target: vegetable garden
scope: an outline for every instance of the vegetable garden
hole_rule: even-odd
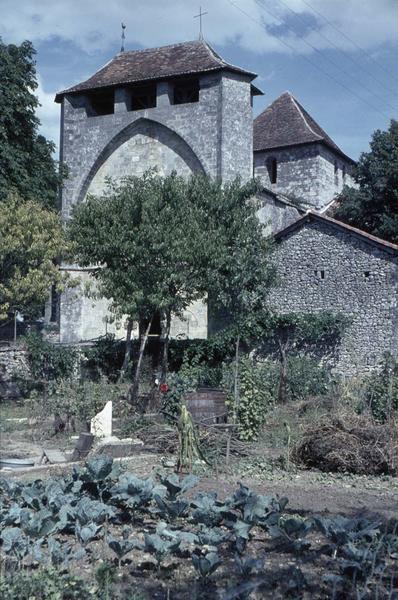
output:
[[[1,498],[0,504],[2,576],[0,590],[2,599],[124,598],[128,599],[163,598],[222,598],[226,599],[267,598],[398,598],[398,547],[397,524],[386,524],[361,518],[302,516],[288,512],[288,499],[257,494],[241,483],[229,497],[220,499],[215,492],[195,492],[194,487],[201,484],[196,476],[158,473],[153,478],[139,479],[105,455],[86,462],[85,467],[74,468],[70,475],[27,483],[0,478]]]

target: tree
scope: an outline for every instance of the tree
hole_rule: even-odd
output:
[[[280,362],[280,372],[278,390],[278,402],[284,404],[287,400],[288,362],[288,356],[294,352],[309,352],[314,351],[324,354],[333,352],[348,322],[344,315],[334,314],[325,311],[318,313],[270,313],[263,325],[263,333],[262,337],[264,345],[263,351],[276,353]]]
[[[392,120],[388,131],[375,130],[370,143],[370,152],[362,153],[354,172],[354,177],[358,185],[358,189],[345,187],[338,199],[338,205],[334,212],[336,218],[389,241],[398,243],[398,121]]]
[[[68,248],[64,235],[59,217],[55,212],[48,210],[31,200],[24,201],[16,192],[10,194],[2,203],[0,213],[0,271],[1,275],[0,288],[0,318],[5,318],[8,313],[22,312],[27,315],[36,316],[41,310],[48,297],[50,288],[54,285],[60,289],[67,279],[60,271],[57,265],[57,260]]]
[[[171,314],[179,315],[194,301],[206,295],[206,244],[207,232],[204,226],[203,202],[198,201],[204,192],[205,178],[192,178],[188,182],[174,173],[164,178],[149,170],[143,177],[129,177],[118,184],[110,182],[108,189],[102,197],[89,197],[86,202],[77,207],[69,227],[69,235],[75,246],[75,258],[81,266],[99,265],[92,273],[98,285],[98,293],[111,300],[111,309],[117,317],[127,315],[128,323],[127,334],[131,333],[133,320],[145,325],[133,383],[129,395],[132,402],[136,401],[142,360],[152,321],[158,312],[162,315],[164,324],[163,379],[167,368],[168,339],[170,334]]]
[[[37,133],[39,121],[35,113],[39,103],[33,92],[37,87],[37,83],[34,56],[35,51],[31,43],[25,40],[20,46],[4,44],[0,37],[0,200],[4,200],[13,188],[24,198],[37,201],[47,208],[56,206],[57,193],[60,180],[52,154],[55,148],[54,144]]]
[[[208,278],[208,288],[211,308],[226,316],[225,336],[235,336],[234,415],[238,414],[239,404],[239,360],[241,343],[257,337],[262,332],[259,323],[267,312],[266,305],[268,292],[274,276],[274,270],[269,261],[269,256],[272,243],[264,236],[264,228],[257,216],[258,205],[253,196],[257,190],[257,184],[253,180],[242,187],[238,179],[219,189],[218,202],[213,202],[205,211],[213,216],[213,226],[211,239],[213,246],[210,255],[211,266]]]

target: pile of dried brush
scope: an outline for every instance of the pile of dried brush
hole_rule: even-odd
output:
[[[143,441],[147,449],[151,449],[156,452],[173,454],[177,452],[178,446],[178,437],[176,428],[166,423],[157,422],[159,423],[152,423],[134,432],[134,435]],[[200,446],[205,456],[212,460],[216,458],[221,459],[225,458],[227,451],[227,444],[229,433],[222,428],[208,425],[199,427],[199,436]],[[229,450],[231,455],[242,457],[252,455],[254,451],[251,445],[238,439],[236,435],[232,435],[229,441]]]
[[[298,464],[328,472],[346,472],[358,474],[375,475],[385,474],[398,475],[398,429],[397,424],[377,424],[368,417],[363,415],[350,415],[338,418],[326,418],[305,430],[304,434],[292,451],[292,460]]]

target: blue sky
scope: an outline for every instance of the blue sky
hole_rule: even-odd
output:
[[[266,94],[255,99],[254,112],[255,116],[287,89],[292,93],[345,152],[355,159],[366,149],[374,129],[386,129],[391,118],[398,118],[398,0],[210,0],[202,0],[202,10],[209,12],[203,19],[204,38],[228,61],[259,73],[256,83]],[[42,105],[39,111],[43,134],[57,143],[59,135],[59,106],[53,103],[55,92],[89,77],[120,50],[121,20],[126,24],[126,51],[195,39],[198,35],[198,19],[193,18],[199,9],[199,2],[190,0],[65,0],[0,0],[1,14],[0,35],[6,43],[19,43],[25,39],[31,40],[37,49],[38,93]]]

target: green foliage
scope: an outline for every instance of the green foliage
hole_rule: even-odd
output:
[[[304,350],[308,354],[312,353],[326,355],[333,352],[342,335],[349,323],[349,319],[344,315],[324,311],[316,313],[271,313],[266,316],[266,320],[263,324],[263,330],[264,350],[276,354],[280,353],[281,345],[286,352],[297,353]]]
[[[213,550],[209,551],[204,550],[203,552],[199,551],[192,554],[192,561],[193,565],[203,579],[212,574],[222,563],[217,552]]]
[[[38,88],[35,65],[35,51],[30,41],[25,41],[19,46],[12,44],[7,45],[0,39],[0,130],[0,200],[4,200],[12,190],[16,190],[23,198],[36,201],[46,208],[56,207],[58,189],[61,179],[52,156],[56,146],[37,133],[39,121],[35,113],[39,103],[33,92]]]
[[[383,363],[380,372],[374,373],[370,378],[365,387],[365,401],[375,419],[383,424],[391,418],[393,411],[398,411],[398,360],[390,355],[385,355]]]
[[[109,381],[115,382],[119,375],[120,370],[122,366],[125,352],[125,341],[117,340],[112,333],[98,339],[89,347],[82,349],[82,356],[84,367],[88,372],[88,376],[99,379],[105,376]]]
[[[224,385],[228,392],[228,405],[233,415],[233,420],[237,422],[239,436],[242,440],[251,441],[257,439],[262,427],[265,422],[267,413],[273,407],[274,399],[266,384],[266,378],[268,375],[268,365],[256,362],[248,357],[244,357],[240,360],[239,379],[239,403],[237,408],[234,401],[234,376],[235,366],[233,363],[224,369]],[[236,415],[233,414],[236,409]]]
[[[287,389],[287,395],[289,400],[303,400],[326,395],[331,392],[336,382],[336,376],[332,375],[331,368],[327,365],[320,363],[318,359],[310,356],[300,354],[295,356],[290,356],[287,361],[288,366]]]
[[[53,414],[64,415],[69,422],[72,418],[86,424],[88,430],[89,429],[90,421],[104,406],[108,400],[116,401],[119,398],[122,391],[121,387],[114,384],[109,384],[102,381],[98,382],[84,381],[72,379],[58,379],[55,385],[51,386],[48,396],[44,398],[39,396],[37,401],[39,412],[46,414]]]
[[[25,343],[28,354],[28,360],[30,369],[32,376],[35,380],[58,381],[62,379],[70,378],[73,374],[77,366],[78,354],[74,348],[70,347],[55,345],[43,339],[39,334],[32,333],[25,336]]]
[[[178,373],[178,377],[193,382],[196,387],[220,387],[222,380],[222,363],[227,359],[232,357],[235,351],[233,338],[231,335],[227,336],[220,333],[204,340],[171,340],[169,348],[169,370]]]
[[[324,311],[317,313],[280,313],[268,314],[263,324],[262,347],[257,350],[259,355],[278,357],[280,362],[280,372],[278,386],[278,402],[284,403],[288,400],[289,358],[293,356],[309,356],[327,359],[334,359],[336,351],[342,335],[351,320],[345,316]]]
[[[153,554],[158,567],[156,585],[165,584],[160,566],[163,560],[178,556],[178,563],[183,569],[191,562],[201,578],[207,581],[219,566],[224,566],[214,584],[218,586],[214,593],[224,598],[243,598],[250,591],[259,590],[260,595],[271,590],[274,595],[301,597],[310,596],[315,588],[309,584],[299,565],[294,571],[276,569],[273,552],[283,552],[284,560],[291,561],[290,554],[307,564],[325,563],[324,580],[317,583],[316,597],[330,597],[335,593],[344,598],[370,597],[376,585],[395,594],[394,561],[398,555],[398,539],[393,528],[382,528],[380,523],[362,517],[350,519],[341,516],[304,518],[286,512],[287,498],[277,498],[256,493],[243,484],[224,500],[218,500],[216,492],[199,493],[194,499],[185,495],[198,480],[191,476],[180,479],[175,475],[162,476],[158,484],[151,479],[141,480],[129,473],[116,469],[111,459],[101,457],[63,477],[21,482],[0,478],[1,503],[0,508],[1,554],[7,565],[8,573],[0,582],[1,598],[35,599],[110,598],[109,593],[117,595],[114,566],[108,561],[97,569],[99,547],[106,546],[116,555],[117,564],[133,549],[138,569],[143,562],[139,557],[142,552]],[[99,585],[90,587],[81,580],[68,574],[77,565],[81,568],[91,568]],[[159,521],[159,500],[162,513],[166,512],[169,522]],[[262,566],[266,558],[271,561],[272,572],[267,572]],[[111,527],[112,534],[107,533],[99,544],[94,540]],[[235,555],[237,570],[230,571],[231,558]],[[58,566],[58,570],[42,568],[50,563]],[[46,524],[51,521],[53,525],[43,529],[39,522]],[[131,535],[134,527],[139,536],[136,540]],[[168,574],[174,567],[172,561],[167,567]],[[227,577],[228,590],[223,589]]]
[[[334,214],[336,218],[370,233],[398,244],[398,121],[392,119],[388,131],[375,130],[370,143],[370,152],[362,153],[355,169],[354,177],[360,188],[356,189],[345,187],[338,199],[338,204]]]
[[[91,197],[77,207],[69,228],[70,237],[75,243],[76,260],[83,266],[95,264],[102,266],[92,273],[99,284],[99,292],[111,300],[114,313],[120,317],[127,315],[133,320],[153,317],[154,312],[171,310],[178,314],[193,301],[204,296],[206,291],[202,262],[206,241],[206,232],[202,228],[202,205],[195,203],[198,194],[202,195],[206,187],[205,179],[186,181],[174,173],[164,178],[156,175],[154,171],[149,171],[142,177],[128,177],[120,185],[110,184],[104,197]]]
[[[187,369],[181,373],[169,373],[167,380],[168,390],[162,396],[161,410],[170,424],[175,425],[178,420],[181,411],[181,407],[187,395],[188,394],[196,390],[198,385],[198,376],[197,369]]]
[[[92,590],[83,579],[74,575],[62,573],[55,569],[40,569],[35,572],[25,570],[0,578],[0,595],[3,600],[83,600],[92,600],[96,595],[95,590]]]
[[[0,221],[0,270],[1,274],[0,291],[0,318],[5,318],[9,312],[19,311],[27,315],[37,316],[48,297],[49,290],[53,284],[59,291],[70,279],[60,271],[57,265],[57,261],[68,249],[60,219],[55,212],[45,209],[33,200],[25,200],[14,192],[10,192],[1,202]]]

